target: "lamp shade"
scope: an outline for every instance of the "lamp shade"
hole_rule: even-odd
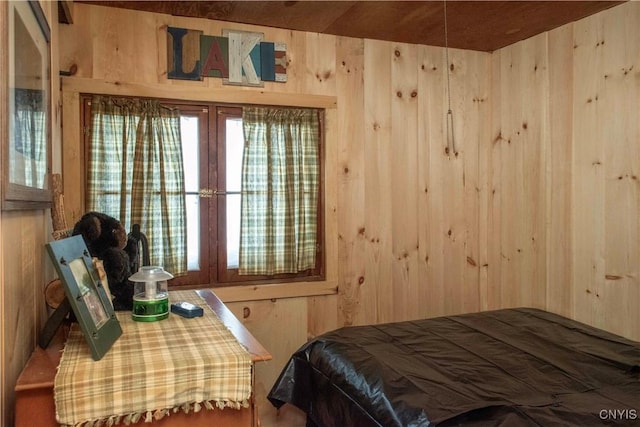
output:
[[[130,276],[129,280],[133,282],[152,282],[165,281],[173,278],[173,275],[165,271],[162,267],[158,266],[144,266],[139,269],[139,271]]]

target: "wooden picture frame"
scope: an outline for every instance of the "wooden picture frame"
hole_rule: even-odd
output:
[[[94,360],[99,360],[106,354],[113,344],[122,335],[122,330],[106,291],[93,264],[91,256],[81,235],[77,235],[68,238],[47,243],[46,247],[61,281],[64,285],[66,297],[79,324]]]
[[[43,11],[38,0],[20,1],[11,1],[1,4],[7,8],[7,45],[4,50],[8,52],[7,67],[6,91],[7,117],[8,137],[3,139],[3,160],[2,209],[8,210],[21,209],[45,209],[51,206],[52,193],[50,188],[51,162],[51,112],[50,29]]]

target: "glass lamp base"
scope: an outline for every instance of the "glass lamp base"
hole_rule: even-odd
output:
[[[169,315],[169,301],[168,297],[164,298],[148,300],[149,299],[138,299],[134,297],[133,302],[132,318],[134,321],[147,322],[152,322],[166,319]]]

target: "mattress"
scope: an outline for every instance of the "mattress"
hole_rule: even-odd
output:
[[[531,308],[517,308],[369,326],[346,327],[322,335],[304,345],[292,355],[267,397],[277,409],[288,402],[307,412],[308,425],[325,426],[579,426],[604,425],[614,423],[640,424],[640,343],[632,341],[551,313]]]

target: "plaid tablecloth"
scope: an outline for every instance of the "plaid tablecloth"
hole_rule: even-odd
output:
[[[247,407],[251,391],[251,359],[249,353],[238,342],[217,316],[194,291],[170,292],[170,301],[189,301],[204,308],[204,317],[188,319],[172,314],[165,320],[149,323],[132,321],[130,312],[116,312],[124,333],[100,361],[94,361],[78,325],[73,327],[63,353],[54,384],[54,391],[57,419],[62,425],[87,426],[136,422],[141,419],[150,422],[180,410],[187,412],[206,409]]]

